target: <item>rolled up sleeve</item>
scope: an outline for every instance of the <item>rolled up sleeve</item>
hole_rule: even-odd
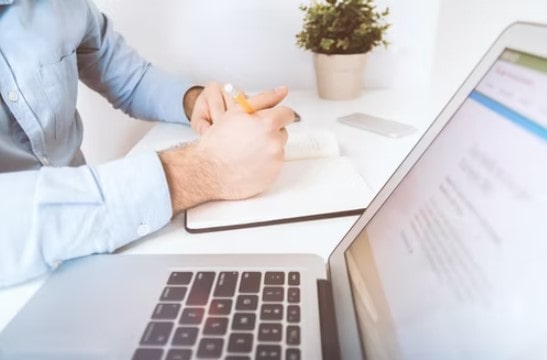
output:
[[[185,79],[168,74],[146,61],[133,49],[128,45],[120,34],[114,31],[110,20],[96,8],[92,2],[88,0],[87,32],[77,51],[79,78],[88,86],[101,94],[116,108],[120,109],[132,117],[147,120],[156,120],[177,123],[189,123],[184,115],[182,104],[182,97],[190,86],[190,82]]]
[[[161,163],[155,152],[142,152],[136,155],[95,167],[85,166],[74,168],[46,168],[36,171],[0,174],[0,197],[5,200],[0,204],[0,216],[3,220],[0,259],[0,287],[10,285],[40,275],[64,260],[96,253],[110,252],[148,233],[156,231],[168,223],[172,215],[172,211],[168,188]]]

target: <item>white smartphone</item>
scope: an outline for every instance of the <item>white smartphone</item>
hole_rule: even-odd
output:
[[[417,130],[412,126],[391,120],[386,119],[362,113],[354,113],[340,117],[337,120],[341,123],[361,129],[373,132],[387,137],[396,138],[411,134]]]

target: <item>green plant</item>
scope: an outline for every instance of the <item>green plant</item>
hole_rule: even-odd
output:
[[[373,0],[328,0],[324,2],[313,0],[309,6],[301,5],[299,9],[305,12],[303,28],[296,36],[298,46],[316,53],[331,54],[352,54],[369,52],[373,48],[379,45],[387,46],[388,44],[384,37],[386,30],[391,26],[384,20],[389,14],[389,7],[380,12],[376,11]]]

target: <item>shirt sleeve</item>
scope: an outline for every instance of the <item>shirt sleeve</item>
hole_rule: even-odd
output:
[[[113,30],[111,21],[97,9],[93,2],[88,0],[87,32],[77,50],[78,69],[80,80],[88,86],[102,95],[116,108],[121,110],[133,117],[146,120],[157,120],[176,123],[188,123],[183,111],[182,100],[184,93],[191,87],[189,82],[166,73],[143,59],[135,50],[128,46],[122,36]]]
[[[40,170],[0,174],[0,218],[2,222],[0,235],[0,287],[11,285],[37,276],[56,266],[60,261],[96,253],[110,252],[146,234],[157,230],[167,224],[172,215],[172,210],[168,188],[160,160],[155,152],[142,152],[135,155],[94,167],[90,166],[57,168],[45,167]]]

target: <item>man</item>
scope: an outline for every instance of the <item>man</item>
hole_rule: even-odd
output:
[[[284,86],[248,99],[257,112],[250,116],[240,108],[214,82],[203,89],[168,76],[139,57],[112,28],[111,24],[89,0],[62,1],[0,0],[0,287],[10,285],[42,274],[66,259],[113,250],[164,226],[172,216],[185,209],[213,199],[239,199],[256,195],[269,187],[280,171],[287,134],[284,127],[294,120],[294,112],[286,107],[275,107],[288,93]],[[202,135],[198,142],[161,153],[148,152],[94,167],[86,166],[81,150],[82,124],[75,107],[78,78],[108,99],[112,105],[137,118],[187,124],[184,113],[191,117],[192,128]]]

